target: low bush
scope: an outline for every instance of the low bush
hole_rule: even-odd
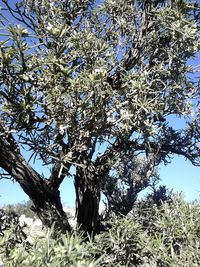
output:
[[[31,247],[21,246],[16,246],[10,253],[5,262],[5,267],[20,267],[18,266],[29,267],[31,266],[38,267],[46,266],[51,267],[64,267],[68,266],[79,267],[94,267],[98,265],[98,260],[91,258],[91,256],[88,252],[88,245],[85,243],[83,243],[83,239],[75,233],[71,235],[67,234],[65,235],[61,234],[56,240],[54,237],[52,229],[51,230],[45,229],[43,234],[36,238],[33,243]]]
[[[132,212],[126,216],[113,216],[109,222],[110,229],[95,236],[93,240],[84,241],[84,238],[75,233],[71,234],[61,235],[56,238],[51,237],[52,231],[46,230],[39,236],[35,240],[31,247],[24,243],[23,246],[18,243],[12,248],[8,254],[3,257],[5,267],[17,267],[21,266],[26,267],[39,267],[43,266],[52,267],[58,266],[92,267],[96,266],[101,267],[200,267],[200,206],[194,203],[190,204],[186,202],[179,196],[174,196],[171,200],[163,203],[155,204],[148,200],[137,202]]]
[[[200,206],[194,203],[190,204],[184,201],[181,196],[174,196],[171,200],[158,205],[148,201],[150,200],[138,202],[129,216],[123,217],[113,217],[110,223],[112,226],[108,232],[96,236],[89,253],[94,254],[98,257],[102,255],[103,251],[106,253],[98,266],[118,266],[159,267],[200,267]]]
[[[2,209],[0,209],[0,259],[7,258],[8,258],[10,254],[19,244],[22,245],[26,243],[27,247],[29,244],[27,241],[27,236],[25,232],[24,231],[24,227],[26,226],[21,226],[19,222],[19,217],[15,212],[11,211],[6,211]]]

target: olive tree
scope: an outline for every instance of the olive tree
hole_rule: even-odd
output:
[[[51,226],[54,221],[56,229],[67,231],[71,229],[61,203],[59,188],[62,182],[71,175],[73,177],[76,195],[76,207],[77,223],[85,233],[93,234],[97,231],[98,211],[101,193],[104,193],[108,201],[112,201],[113,188],[118,188],[117,180],[121,181],[126,196],[133,201],[138,192],[156,179],[154,168],[161,162],[168,163],[173,154],[182,155],[195,165],[199,165],[199,120],[198,105],[199,89],[197,77],[192,66],[187,61],[199,52],[198,38],[199,30],[199,6],[194,2],[175,0],[170,1],[108,0],[101,1],[89,0],[25,0],[14,2],[10,0],[1,0],[0,87],[0,166],[2,170],[2,177],[11,177],[17,182],[32,201],[34,210],[46,226]],[[185,128],[180,131],[169,125],[170,114],[185,119]],[[49,177],[45,177],[34,167],[34,159],[36,166],[38,160],[51,170]],[[25,158],[25,149],[31,152],[31,163]]]

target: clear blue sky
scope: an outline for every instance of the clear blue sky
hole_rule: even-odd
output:
[[[160,166],[160,174],[161,180],[160,184],[166,185],[168,187],[174,189],[174,191],[183,192],[186,200],[191,201],[196,199],[200,199],[200,168],[194,166],[188,161],[187,161],[182,157],[175,156],[172,161],[172,163],[166,166]],[[12,181],[3,179],[0,182],[0,206],[5,204],[22,202],[28,200],[28,198],[17,183],[13,183]],[[63,203],[67,203],[71,206],[74,206],[75,196],[72,178],[67,178],[61,187],[61,196]],[[183,121],[173,117],[170,119],[170,123],[177,128],[183,128]],[[200,63],[200,55],[196,60],[190,63],[196,65]]]

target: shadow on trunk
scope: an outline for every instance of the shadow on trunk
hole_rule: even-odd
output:
[[[80,177],[78,174],[75,178],[76,198],[76,208],[77,222],[77,226],[86,234],[84,235],[90,234],[88,235],[93,236],[97,233],[98,223],[98,218],[99,214],[98,214],[100,198],[100,190],[99,192],[98,187],[96,184],[92,186],[84,186],[84,180],[83,182],[84,177]]]

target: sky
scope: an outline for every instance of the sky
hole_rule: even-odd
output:
[[[166,166],[162,165],[159,167],[160,173],[160,179],[161,177],[160,185],[165,185],[176,192],[183,192],[184,196],[187,201],[200,200],[200,168],[193,166],[190,162],[185,160],[182,156],[174,156],[171,163]],[[29,200],[28,196],[24,193],[18,184],[6,179],[2,179],[0,182],[0,206],[7,204],[13,204],[23,202]],[[69,206],[74,207],[75,203],[75,195],[73,183],[72,178],[67,178],[62,184],[60,189],[61,193],[61,197],[63,204]],[[173,117],[170,119],[170,123],[177,128],[183,128],[183,121]],[[200,55],[196,60],[197,65],[200,61]]]

